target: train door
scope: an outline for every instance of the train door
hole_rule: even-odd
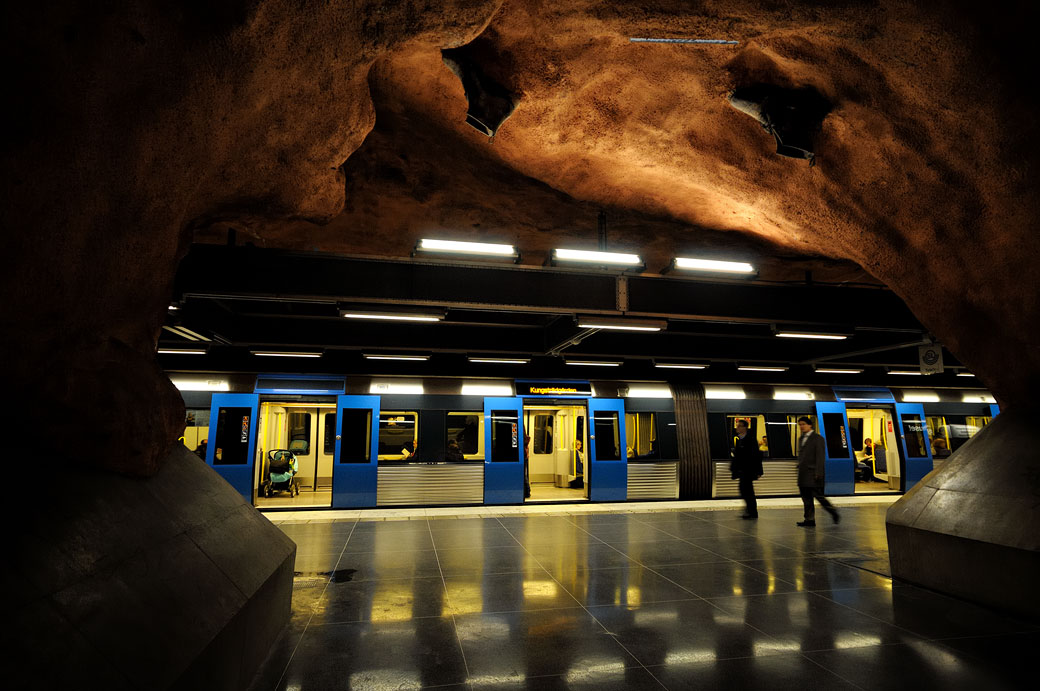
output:
[[[590,398],[589,402],[588,413],[592,422],[589,436],[588,473],[591,478],[590,498],[595,501],[625,501],[627,497],[627,464],[624,399],[604,399]]]
[[[849,441],[848,424],[845,403],[817,402],[817,432],[824,437],[826,452],[825,479],[825,495],[846,495],[855,493],[854,472],[854,461]]]
[[[332,499],[331,464],[327,458],[332,450],[324,438],[324,422],[328,414],[335,412],[335,404],[331,401],[314,400],[302,401],[271,399],[260,402],[257,450],[254,471],[255,503],[258,508],[315,507],[329,507]]]
[[[589,498],[589,484],[586,477],[587,449],[587,433],[586,429],[587,409],[583,403],[558,402],[550,404],[532,403],[524,406],[524,426],[526,434],[530,439],[527,448],[528,465],[527,475],[531,491],[529,501],[539,502],[554,501],[583,501]]]
[[[206,461],[248,501],[252,503],[253,495],[252,472],[256,443],[259,396],[255,394],[214,394],[211,402],[209,442],[207,446]]]
[[[919,403],[897,403],[895,407],[900,440],[905,460],[904,467],[905,468],[903,488],[906,492],[933,469],[931,446],[923,406]]]
[[[524,501],[524,479],[523,404],[521,398],[509,398],[489,397],[484,399],[484,443],[485,455],[484,478],[484,504],[518,504]]]
[[[892,406],[870,405],[856,408],[848,407],[849,441],[854,458],[855,468],[854,475],[855,493],[872,493],[899,490],[901,481],[903,460],[903,453],[895,431],[895,416]]]
[[[377,502],[378,468],[378,440],[380,409],[380,397],[367,395],[341,395],[337,397],[336,410],[325,422],[326,434],[331,428],[333,440],[332,484],[332,505],[336,508],[375,507]]]

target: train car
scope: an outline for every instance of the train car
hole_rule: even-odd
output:
[[[906,491],[991,420],[997,411],[991,397],[982,391],[790,386],[705,383],[694,392],[695,405],[684,404],[679,415],[669,382],[474,380],[441,377],[420,379],[300,375],[173,376],[185,399],[190,426],[184,442],[260,509],[521,504],[527,502],[614,502],[739,496],[729,471],[737,420],[745,420],[763,452],[765,473],[755,488],[760,496],[796,496],[797,419],[805,415],[826,440],[827,495]],[[289,453],[294,465],[290,472],[282,466]]]

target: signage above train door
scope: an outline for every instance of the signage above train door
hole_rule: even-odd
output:
[[[589,397],[593,395],[591,382],[586,380],[558,380],[554,381],[532,380],[525,380],[517,379],[515,383],[516,397]]]

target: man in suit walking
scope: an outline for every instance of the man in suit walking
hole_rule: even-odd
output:
[[[840,517],[837,511],[823,494],[825,479],[825,443],[823,438],[813,430],[812,424],[807,416],[798,418],[798,425],[801,432],[797,465],[799,490],[804,506],[804,520],[796,524],[801,527],[815,527],[815,510],[814,499],[818,501],[825,510],[829,512],[835,523],[839,523]]]
[[[762,453],[754,439],[748,435],[748,426],[746,420],[738,420],[736,424],[737,438],[735,443],[731,465],[731,476],[739,481],[739,487],[740,493],[746,504],[746,510],[741,518],[748,519],[758,519],[757,503],[753,483],[757,479],[763,475],[762,458]]]

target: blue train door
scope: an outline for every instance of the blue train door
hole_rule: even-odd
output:
[[[523,400],[518,397],[505,398],[487,397],[484,401],[484,439],[485,455],[484,478],[484,504],[519,504],[524,502],[524,457]]]
[[[587,481],[590,485],[589,498],[593,501],[625,501],[627,497],[627,462],[624,399],[605,399],[589,398],[589,417],[591,421],[589,440],[589,469]]]
[[[817,414],[817,432],[824,437],[826,444],[825,483],[825,495],[838,495],[855,494],[855,464],[848,433],[848,423],[845,402],[817,402],[816,406]]]
[[[378,475],[378,438],[380,407],[380,397],[373,395],[338,395],[337,402],[335,448],[333,467],[333,486],[332,507],[338,508],[376,507]]]
[[[206,462],[212,467],[249,502],[253,504],[253,473],[256,449],[259,396],[255,394],[213,394],[211,403],[210,432]]]
[[[895,407],[900,440],[905,460],[904,481],[903,490],[907,491],[934,468],[923,405],[919,403],[897,403]]]

